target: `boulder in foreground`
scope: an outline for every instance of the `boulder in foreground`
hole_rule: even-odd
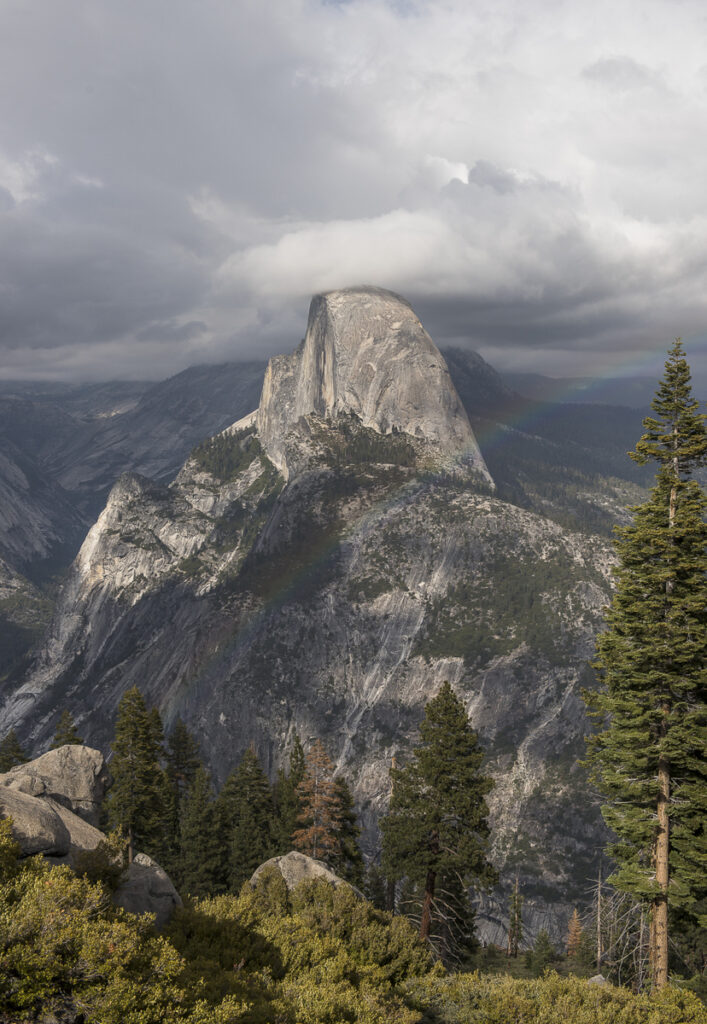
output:
[[[322,862],[296,851],[292,851],[287,854],[271,858],[258,867],[250,879],[250,884],[255,886],[259,878],[267,869],[275,868],[282,876],[289,891],[302,882],[317,879],[321,879],[336,887],[341,886],[347,886],[363,899],[363,894],[355,887],[334,873]]]
[[[48,752],[32,761],[16,766],[0,776],[0,786],[7,787],[34,797],[50,799],[63,806],[95,827],[99,825],[100,807],[110,778],[103,756],[100,751],[81,745],[67,745]]]

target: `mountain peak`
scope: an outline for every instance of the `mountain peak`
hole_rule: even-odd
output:
[[[360,286],[315,295],[311,301],[306,337],[293,354],[272,358],[266,371],[257,419],[258,436],[272,461],[287,475],[287,436],[304,417],[312,415],[330,419],[343,414],[354,414],[364,426],[384,434],[398,430],[424,441],[442,458],[459,458],[485,476],[489,476],[464,409],[451,380],[445,361],[408,302],[397,294],[378,287]]]

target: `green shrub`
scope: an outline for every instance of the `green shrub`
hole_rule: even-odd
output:
[[[707,1024],[707,1010],[692,993],[669,987],[656,994],[635,995],[625,988],[593,985],[574,976],[563,978],[550,971],[542,979],[522,980],[503,975],[461,974],[444,978],[428,977],[409,983],[407,990],[416,1006],[439,1024],[695,1024]]]
[[[82,851],[76,856],[74,866],[76,874],[85,878],[92,883],[100,882],[112,891],[117,888],[127,864],[127,849],[125,836],[118,830],[109,834],[95,849]]]

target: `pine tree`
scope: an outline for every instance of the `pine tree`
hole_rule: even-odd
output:
[[[138,687],[133,687],[124,694],[118,706],[115,740],[112,745],[112,757],[109,764],[113,782],[105,804],[110,827],[124,829],[128,839],[128,859],[131,863],[136,848],[159,857],[164,843],[165,813],[165,778],[160,764],[161,750],[158,744],[159,731],[154,713],[148,712]]]
[[[608,629],[599,637],[597,663],[603,688],[586,697],[600,730],[590,741],[589,755],[597,785],[608,800],[602,809],[606,822],[619,839],[608,850],[618,865],[611,882],[651,906],[651,962],[655,985],[662,988],[668,981],[668,906],[689,910],[706,894],[707,862],[707,751],[704,744],[707,733],[707,500],[692,472],[707,463],[707,434],[698,403],[692,399],[689,369],[679,340],[670,350],[665,374],[651,407],[657,416],[644,419],[645,432],[631,455],[638,463],[657,462],[656,483],[647,502],[633,509],[633,524],[617,531],[616,591],[607,618]]]
[[[167,776],[171,786],[174,791],[177,805],[179,805],[192,783],[198,769],[202,764],[198,744],[182,720],[178,717],[168,739],[165,758]]]
[[[275,845],[273,835],[274,814],[271,788],[255,751],[251,746],[244,754],[236,771],[232,772],[217,799],[217,812],[220,824],[227,843],[226,856],[226,876],[230,890],[237,893],[243,884],[263,862],[273,855]]]
[[[222,838],[216,813],[210,775],[204,767],[200,765],[184,801],[181,823],[178,884],[183,891],[194,897],[203,897],[224,891],[225,887],[222,877]]]
[[[306,774],[297,789],[302,808],[297,818],[301,827],[292,832],[293,847],[315,859],[322,859],[329,864],[338,852],[338,835],[341,825],[341,810],[333,775],[334,768],[321,742],[316,739],[306,757]]]
[[[16,765],[26,763],[29,759],[25,751],[19,742],[15,730],[11,729],[0,743],[0,772],[6,772]]]
[[[522,907],[524,899],[519,890],[519,879],[517,875],[516,877],[514,889],[510,899],[509,916],[509,927],[507,947],[507,956],[517,958],[520,944],[523,938],[522,917]]]
[[[542,975],[545,969],[552,963],[557,960],[557,954],[555,949],[551,942],[548,932],[543,928],[538,934],[533,950],[531,962],[534,975],[538,977]]]
[[[492,781],[481,774],[483,754],[462,703],[455,695],[448,683],[444,683],[437,696],[427,704],[420,728],[421,743],[412,751],[412,759],[405,767],[390,769],[393,786],[389,813],[381,822],[383,837],[383,864],[387,876],[394,879],[407,878],[424,888],[419,937],[426,939],[430,936],[438,883],[445,882],[464,894],[467,914],[471,917],[466,888],[471,883],[492,884],[497,878],[486,857],[489,830],[487,822],[488,810],[485,797],[492,787]]]
[[[332,856],[331,865],[334,871],[342,878],[360,888],[364,883],[365,868],[363,858],[358,842],[361,830],[358,825],[350,786],[344,777],[340,776],[334,780],[336,797],[338,802],[339,825],[337,835],[337,847]]]
[[[56,731],[51,745],[50,750],[57,749],[66,745],[83,745],[83,739],[79,736],[71,712],[65,709],[62,713],[57,725]]]
[[[568,925],[567,944],[567,956],[574,959],[578,956],[581,944],[583,931],[579,915],[577,908],[575,908]]]
[[[379,866],[372,862],[367,869],[363,890],[366,897],[378,910],[387,910],[387,885],[386,880]]]
[[[165,755],[165,839],[162,864],[170,875],[177,877],[180,871],[179,854],[181,839],[181,816],[186,795],[193,781],[197,770],[202,764],[197,743],[182,720],[178,718],[168,738]]]
[[[301,803],[297,790],[304,778],[306,770],[305,755],[299,736],[295,734],[293,746],[289,759],[287,773],[283,769],[279,769],[273,795],[275,807],[276,822],[274,830],[276,853],[285,854],[292,850],[292,834],[297,829],[299,816],[301,812]]]

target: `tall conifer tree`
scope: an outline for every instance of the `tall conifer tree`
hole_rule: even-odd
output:
[[[306,770],[304,778],[298,788],[297,793],[301,801],[301,810],[297,820],[301,826],[292,833],[293,847],[313,858],[331,862],[339,850],[338,835],[341,824],[341,809],[333,775],[334,767],[320,740],[315,740],[306,756]]]
[[[383,837],[383,864],[387,876],[396,879],[406,878],[424,888],[419,937],[429,939],[435,910],[435,898],[440,882],[446,881],[448,888],[454,891],[455,900],[464,899],[469,918],[472,912],[465,893],[468,884],[492,884],[497,878],[487,859],[488,834],[486,795],[492,787],[492,782],[480,772],[484,754],[462,704],[446,681],[437,695],[426,706],[424,719],[420,727],[421,743],[413,750],[410,762],[403,767],[390,769],[393,786],[389,813],[381,822]]]
[[[178,881],[184,892],[196,897],[202,897],[225,891],[226,887],[222,876],[223,857],[221,849],[223,842],[215,809],[213,791],[209,774],[204,767],[200,765],[184,801],[181,822],[181,834]]]
[[[177,805],[181,802],[194,779],[196,772],[202,763],[198,745],[196,741],[179,716],[168,738],[165,758],[167,776],[174,791]]]
[[[507,946],[507,956],[517,958],[520,944],[523,938],[522,908],[524,901],[524,897],[520,892],[518,876],[516,874],[515,884],[513,892],[510,899],[509,914],[509,928]]]
[[[158,740],[161,733],[161,722],[158,730],[156,713],[148,712],[142,695],[136,686],[124,693],[119,704],[116,722],[116,731],[109,767],[113,780],[106,802],[108,821],[112,827],[125,829],[128,841],[128,859],[131,863],[136,848],[159,857],[163,846],[165,815],[165,794],[164,777],[160,762],[162,753]]]
[[[597,663],[603,687],[586,697],[601,730],[590,739],[589,754],[598,786],[608,800],[602,809],[606,822],[619,838],[609,851],[619,865],[611,879],[613,884],[651,905],[651,963],[655,985],[662,988],[668,981],[668,906],[689,909],[707,892],[707,751],[704,746],[707,729],[707,499],[692,472],[707,463],[705,419],[691,393],[690,372],[679,340],[670,350],[664,376],[651,407],[656,415],[643,420],[645,432],[631,455],[638,463],[657,462],[656,482],[648,501],[633,509],[633,524],[617,531],[616,591],[607,618],[608,629],[599,637]]]
[[[273,835],[274,815],[271,789],[256,752],[252,747],[245,752],[237,769],[230,775],[217,800],[219,821],[226,841],[225,874],[230,890],[238,893],[243,882],[249,878],[258,866],[273,855],[275,844]]]
[[[197,770],[202,764],[197,743],[182,720],[178,718],[168,738],[165,755],[165,814],[166,826],[165,849],[163,855],[165,869],[171,874],[178,875],[181,838],[181,816],[186,795],[194,780]]]
[[[341,877],[359,887],[363,887],[365,875],[365,867],[358,841],[361,831],[357,821],[353,798],[348,781],[340,775],[334,781],[338,806],[339,826],[337,834],[337,847],[333,854],[331,862],[334,871]]]
[[[295,734],[293,746],[289,758],[287,771],[280,768],[274,790],[274,798],[276,818],[275,836],[277,853],[285,854],[293,849],[292,834],[298,826],[298,817],[301,811],[301,802],[298,793],[298,788],[305,776],[306,768],[304,751],[299,735]]]

